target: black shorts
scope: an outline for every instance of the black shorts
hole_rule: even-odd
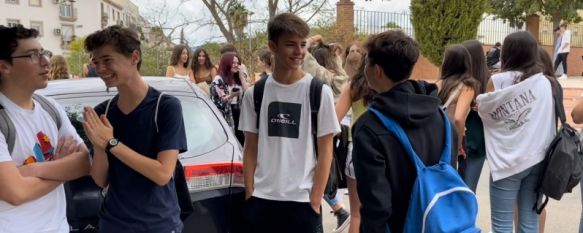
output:
[[[319,233],[323,232],[322,223],[322,216],[314,211],[309,203],[288,201],[275,201],[263,199],[255,197],[252,197],[246,201],[244,210],[245,232],[250,233]]]

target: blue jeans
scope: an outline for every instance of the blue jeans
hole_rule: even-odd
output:
[[[468,155],[466,161],[464,176],[462,177],[464,181],[473,192],[476,193],[476,191],[478,183],[481,173],[486,156],[476,156]]]
[[[583,209],[581,215],[580,220],[579,233],[583,233]],[[582,178],[580,184],[581,192],[582,206],[583,204],[583,178]]]
[[[328,198],[327,195],[324,195],[324,199],[328,204],[331,208],[342,201],[342,198],[343,192],[342,192],[339,190],[337,190],[337,192],[334,198],[332,199]]]
[[[491,211],[492,233],[513,233],[513,222],[515,205],[518,203],[518,219],[519,225],[516,233],[538,233],[539,219],[533,208],[536,201],[536,196],[535,189],[537,185],[542,168],[542,162],[519,173],[503,179],[494,182],[490,176],[490,201]]]

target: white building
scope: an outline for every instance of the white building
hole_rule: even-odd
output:
[[[137,28],[140,24],[138,20],[140,16],[136,6],[129,0],[0,0],[0,25],[10,26],[21,24],[26,27],[37,29],[40,33],[39,39],[44,48],[49,50],[56,54],[67,54],[69,43],[79,37],[83,37],[105,27],[117,24],[130,27]]]

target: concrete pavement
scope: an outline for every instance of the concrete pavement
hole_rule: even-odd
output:
[[[545,229],[545,233],[577,233],[578,231],[580,217],[582,208],[581,203],[581,196],[580,187],[578,186],[574,188],[573,193],[565,194],[562,199],[558,201],[551,199],[546,207],[547,213],[547,217]],[[486,160],[478,186],[477,195],[479,207],[478,221],[477,223],[478,227],[482,229],[482,232],[487,233],[491,231],[490,218],[489,178],[489,170]],[[323,201],[324,227],[325,233],[331,233],[336,225],[336,218],[330,213],[330,209]],[[344,195],[343,204],[348,211],[349,209],[348,195]]]

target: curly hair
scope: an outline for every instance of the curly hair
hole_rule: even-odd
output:
[[[50,59],[49,72],[49,80],[69,79],[68,65],[64,57],[60,55],[55,55]]]
[[[184,45],[180,44],[181,45],[176,45],[173,50],[173,52],[171,58],[170,65],[175,66],[177,65],[181,58],[183,50],[186,49],[187,51],[187,62],[183,64],[183,67],[186,68],[188,67],[188,59],[190,59],[190,51],[188,47]]]
[[[208,53],[205,49],[201,48],[199,48],[195,50],[192,56],[191,65],[191,69],[196,76],[197,70],[201,69],[201,67],[204,67],[204,69],[209,70],[213,68],[213,65]],[[198,57],[201,52],[205,53],[204,54],[205,59],[205,63],[201,65],[198,61]]]

